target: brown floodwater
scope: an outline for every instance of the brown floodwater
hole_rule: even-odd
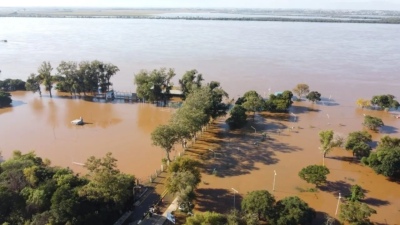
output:
[[[357,109],[355,105],[357,98],[370,99],[373,95],[390,94],[400,97],[399,32],[395,25],[379,24],[355,24],[218,21],[97,19],[0,18],[1,38],[9,41],[0,45],[0,79],[12,78],[25,80],[44,61],[50,61],[55,68],[63,60],[69,61],[98,60],[115,64],[121,69],[112,79],[114,90],[134,92],[133,75],[143,69],[153,69],[162,67],[175,68],[177,75],[173,81],[176,85],[184,71],[196,69],[205,76],[205,83],[213,80],[221,82],[221,86],[234,98],[249,90],[255,90],[264,96],[277,91],[290,90],[298,83],[308,83],[312,91],[319,91],[325,99],[332,99],[323,104],[297,103],[291,110],[296,117],[270,115],[256,116],[256,132],[266,131],[271,138],[257,146],[252,144],[259,138],[250,126],[243,132],[226,131],[223,125],[217,124],[191,148],[189,154],[197,156],[211,149],[220,149],[215,152],[216,159],[211,158],[204,161],[207,169],[200,187],[197,210],[213,210],[230,209],[233,205],[233,188],[240,192],[234,196],[238,207],[242,196],[249,191],[260,189],[272,190],[274,169],[277,173],[275,195],[278,199],[291,195],[299,195],[317,210],[334,216],[339,191],[344,195],[351,184],[359,184],[368,191],[366,201],[379,212],[371,218],[376,222],[383,224],[399,224],[400,197],[399,184],[392,182],[351,160],[351,154],[342,149],[336,149],[324,160],[330,171],[328,187],[316,193],[301,193],[297,190],[312,187],[298,178],[297,173],[304,166],[322,163],[322,155],[319,150],[318,132],[327,128],[345,134],[362,129],[363,113],[381,117],[385,125],[380,134],[373,134],[374,141],[387,134],[399,137],[400,120],[394,117],[399,111],[389,113]],[[160,166],[164,153],[160,148],[151,145],[150,134],[158,124],[167,123],[173,111],[148,104],[128,103],[105,103],[59,97],[49,98],[46,92],[42,98],[29,92],[12,92],[13,106],[0,109],[0,149],[6,159],[17,149],[26,152],[33,150],[41,157],[50,159],[54,165],[68,166],[77,172],[85,172],[83,168],[73,162],[82,163],[90,156],[102,157],[110,150],[116,158],[121,171],[145,178]],[[72,125],[70,121],[81,117],[88,123],[83,126]],[[215,168],[223,178],[207,174]],[[289,133],[288,127],[296,127]]]
[[[13,107],[0,109],[0,119],[1,149],[5,158],[9,158],[13,150],[19,150],[23,152],[35,151],[37,155],[51,160],[53,165],[68,166],[78,172],[85,172],[82,167],[71,162],[84,163],[89,156],[103,157],[107,152],[112,152],[114,157],[118,159],[118,166],[121,171],[133,174],[140,178],[144,178],[160,167],[164,154],[162,150],[151,145],[150,134],[157,125],[167,123],[174,109],[162,109],[150,104],[116,102],[114,103],[94,102],[81,99],[72,99],[64,97],[55,97],[51,99],[46,95],[41,98],[36,94],[29,92],[12,92]],[[84,119],[85,125],[81,126],[73,125],[71,121],[80,117]]]
[[[265,189],[273,193],[277,200],[290,196],[298,195],[318,212],[318,218],[314,224],[321,224],[325,214],[338,218],[335,214],[339,192],[343,196],[348,195],[350,186],[356,184],[362,186],[366,191],[366,197],[364,201],[378,212],[371,217],[372,221],[381,224],[398,224],[400,220],[400,191],[398,182],[388,181],[383,175],[378,175],[370,168],[361,165],[358,161],[354,160],[350,152],[340,148],[334,149],[324,160],[319,149],[319,138],[318,133],[322,130],[331,129],[344,135],[354,131],[362,130],[362,122],[364,114],[381,117],[385,122],[385,126],[381,133],[372,133],[374,141],[378,140],[384,135],[389,134],[396,137],[400,137],[398,132],[399,122],[391,113],[358,109],[349,107],[316,105],[306,102],[294,104],[293,110],[297,118],[295,123],[294,116],[262,114],[256,116],[253,126],[257,130],[256,134],[250,125],[242,131],[230,131],[226,129],[218,129],[218,125],[211,129],[188,153],[205,162],[205,169],[198,193],[200,197],[195,208],[201,211],[211,209],[224,212],[233,208],[234,200],[237,208],[241,207],[239,202],[246,193],[255,190]],[[314,188],[298,177],[298,173],[303,167],[313,164],[324,164],[330,169],[327,185],[316,192],[301,192],[300,189]],[[269,138],[257,146],[253,143],[259,140],[261,132],[266,132]],[[214,156],[212,152],[206,150],[210,147],[220,153]],[[274,171],[276,171],[275,182],[275,191],[273,191],[274,179]],[[218,176],[211,174],[215,168]],[[198,155],[205,152],[206,157]],[[233,189],[240,193],[234,195]]]

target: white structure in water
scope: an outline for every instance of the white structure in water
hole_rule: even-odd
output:
[[[71,121],[72,124],[79,125],[83,125],[84,123],[83,119],[81,116],[80,118],[75,120]]]

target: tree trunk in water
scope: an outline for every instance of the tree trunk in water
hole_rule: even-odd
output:
[[[169,151],[166,151],[166,156],[168,161],[171,162],[173,161],[171,160],[169,155]]]

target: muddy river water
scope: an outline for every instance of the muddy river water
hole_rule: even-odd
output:
[[[134,91],[133,75],[141,69],[153,69],[161,67],[174,67],[178,75],[174,82],[187,70],[196,69],[204,75],[205,81],[216,80],[221,82],[223,88],[234,98],[248,90],[255,90],[264,95],[292,88],[298,83],[308,83],[311,89],[319,91],[329,102],[313,105],[307,102],[298,103],[291,109],[296,118],[277,118],[269,115],[257,116],[256,130],[270,132],[271,140],[261,143],[257,149],[251,144],[256,135],[250,127],[244,134],[226,131],[218,124],[193,147],[193,151],[205,151],[211,147],[219,148],[226,157],[229,170],[217,160],[209,159],[209,168],[217,167],[224,174],[222,178],[205,173],[199,191],[205,200],[199,204],[199,209],[212,209],[213,205],[223,202],[227,204],[225,208],[232,207],[232,187],[239,191],[237,198],[249,191],[259,189],[272,189],[273,171],[277,171],[275,195],[278,199],[290,195],[299,195],[313,207],[334,217],[338,193],[343,192],[352,184],[358,184],[368,191],[366,202],[379,211],[372,219],[381,224],[400,224],[400,186],[395,182],[390,182],[370,169],[348,160],[350,153],[340,149],[334,150],[324,162],[331,171],[329,178],[331,188],[315,193],[300,193],[298,188],[310,188],[296,175],[303,166],[322,163],[322,156],[318,149],[318,131],[330,128],[344,134],[362,129],[363,114],[380,116],[385,124],[382,133],[372,135],[375,141],[385,134],[399,137],[400,120],[393,117],[400,112],[383,112],[363,111],[355,106],[356,98],[369,98],[377,94],[392,94],[400,98],[400,34],[397,25],[297,23],[267,22],[153,20],[18,18],[0,18],[0,40],[7,39],[8,43],[0,43],[0,79],[13,78],[26,79],[30,73],[35,72],[42,61],[50,61],[55,68],[61,60],[99,60],[116,64],[121,70],[112,79],[114,89],[120,91]],[[161,108],[148,104],[115,102],[109,103],[96,102],[60,97],[49,98],[46,92],[42,98],[30,92],[12,92],[13,107],[0,109],[0,149],[6,159],[17,149],[26,152],[33,150],[40,156],[51,160],[54,165],[68,166],[79,172],[84,172],[83,168],[73,162],[82,163],[90,156],[102,157],[110,150],[118,160],[118,166],[123,172],[135,174],[138,178],[145,178],[160,166],[164,154],[162,150],[151,145],[150,134],[157,125],[167,123],[174,110]],[[72,125],[69,121],[82,117],[88,124],[81,126]],[[274,131],[292,126],[296,129],[292,132],[286,130],[280,136]],[[227,201],[215,202],[216,196],[225,197]],[[209,141],[218,139],[219,145]]]

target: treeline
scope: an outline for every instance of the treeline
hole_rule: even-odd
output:
[[[26,90],[25,83],[26,82],[19,79],[6,79],[4,80],[0,80],[0,90],[3,91],[22,91]]]
[[[53,73],[53,68],[49,62],[43,62],[38,69],[37,74],[32,73],[27,80],[26,85],[26,89],[35,92],[39,92],[41,97],[41,93],[40,85],[43,85],[52,98],[52,90],[54,83],[56,90],[69,93],[72,95],[89,94],[87,93],[93,94],[97,92],[101,92],[103,93],[109,90],[110,85],[113,85],[110,81],[111,77],[115,75],[119,71],[118,67],[110,63],[104,63],[95,59],[94,61],[83,61],[79,63],[71,61],[62,61],[56,69],[57,73]]]
[[[332,18],[298,18],[276,17],[251,17],[247,16],[239,17],[211,17],[189,16],[176,16],[172,17],[168,16],[152,16],[142,15],[138,16],[134,15],[118,15],[114,16],[108,15],[59,15],[37,14],[10,14],[6,15],[0,15],[0,17],[28,17],[51,18],[91,18],[130,19],[151,19],[174,20],[207,20],[230,21],[268,21],[291,22],[307,22],[330,23],[364,23],[387,24],[400,24],[400,18],[398,17],[390,18],[386,17],[382,18],[360,17],[360,19],[346,18],[340,18],[336,19]]]
[[[104,158],[90,157],[85,164],[88,174],[84,176],[75,175],[71,169],[51,166],[49,160],[40,158],[32,152],[25,154],[15,150],[12,157],[0,164],[0,224],[29,224],[33,225],[46,224],[62,225],[69,224],[113,224],[118,218],[121,212],[128,209],[133,203],[134,176],[123,174],[116,167],[116,161],[109,152]]]
[[[165,149],[167,161],[171,161],[169,155],[175,144],[180,142],[184,148],[188,139],[192,139],[196,140],[197,133],[203,130],[210,120],[219,116],[225,115],[228,108],[227,104],[223,102],[224,98],[228,98],[228,94],[220,87],[220,83],[215,81],[205,84],[202,83],[204,77],[195,70],[190,70],[185,73],[179,81],[182,97],[185,100],[180,108],[176,111],[167,125],[160,125],[152,132],[151,137],[153,144]],[[166,70],[165,68],[159,70],[147,71],[143,70],[135,75],[135,83],[137,86],[137,93],[138,97],[150,101],[165,99],[169,92],[173,86],[170,82],[170,79],[175,76],[173,69]]]

